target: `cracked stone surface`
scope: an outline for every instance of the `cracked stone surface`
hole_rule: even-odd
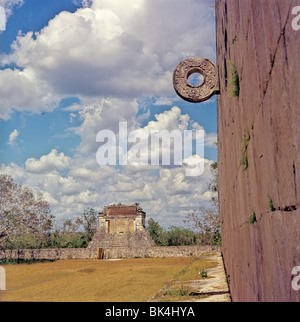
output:
[[[218,98],[218,119],[219,197],[222,227],[222,249],[227,273],[230,277],[230,288],[233,301],[300,301],[300,292],[292,289],[291,284],[293,267],[300,266],[300,90],[300,62],[299,58],[300,46],[300,32],[294,31],[291,25],[293,17],[291,14],[292,8],[298,4],[295,0],[252,1],[236,0],[216,0],[217,63],[219,68],[220,90],[221,94]],[[238,98],[228,96],[226,79],[229,79],[228,60],[232,61],[237,68],[240,84],[240,93]],[[240,164],[242,157],[242,141],[246,128],[249,132],[250,138],[247,150],[248,168],[245,172]],[[256,220],[252,225],[248,220],[255,212]],[[275,211],[271,210],[269,204],[271,198]]]

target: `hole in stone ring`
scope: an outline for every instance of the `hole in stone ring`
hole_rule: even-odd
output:
[[[199,87],[203,84],[204,80],[204,76],[197,70],[195,71],[191,71],[188,75],[187,81],[190,86],[195,87]]]

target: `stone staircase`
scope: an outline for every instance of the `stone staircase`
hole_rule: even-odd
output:
[[[133,233],[115,234],[102,233],[104,231],[98,231],[90,243],[88,247],[91,250],[96,252],[101,247],[104,251],[104,258],[112,258],[116,257],[120,258],[128,256],[128,254],[137,254],[134,256],[139,256],[148,248],[154,246],[154,242],[149,233],[145,230]]]
[[[126,248],[131,246],[129,246],[130,244],[131,234],[113,234],[113,238],[112,242],[111,247],[119,247]]]

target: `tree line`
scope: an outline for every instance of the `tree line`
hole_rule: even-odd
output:
[[[210,229],[206,231],[197,231],[183,227],[171,226],[167,229],[163,228],[159,223],[155,221],[151,218],[148,222],[147,230],[157,246],[180,246],[203,245],[221,245],[221,236],[219,231],[214,231]]]
[[[184,220],[184,224],[188,226],[190,229],[172,226],[167,230],[160,226],[158,222],[155,222],[152,218],[148,221],[148,225],[147,229],[150,234],[158,246],[174,246],[197,245],[221,245],[221,227],[219,210],[218,195],[217,196],[218,187],[217,183],[218,169],[217,163],[212,163],[211,168],[211,179],[208,186],[208,191],[211,192],[211,198],[208,204],[200,206],[197,210],[192,211],[187,214]]]
[[[96,232],[98,219],[95,210],[91,208],[84,210],[83,215],[72,219],[68,219],[59,224],[51,213],[50,206],[48,202],[44,200],[42,194],[38,192],[33,192],[29,187],[25,187],[16,183],[11,176],[4,174],[0,174],[0,250],[11,249],[31,249],[54,248],[86,248]],[[184,223],[192,229],[172,226],[167,230],[162,227],[151,218],[148,222],[147,229],[158,246],[202,245],[213,244],[221,244],[220,222],[217,197],[213,197],[210,202],[210,206],[202,206],[198,209],[187,214]],[[216,177],[217,175],[217,168],[214,164],[212,168],[213,177],[209,189],[212,193],[217,191]]]
[[[0,249],[31,249],[54,248],[83,248],[87,246],[96,231],[97,225],[97,216],[95,210],[90,208],[84,211],[82,216],[66,220],[60,225],[55,221],[55,217],[51,213],[50,206],[48,202],[44,200],[42,194],[38,192],[34,193],[30,188],[17,184],[10,175],[0,174]]]

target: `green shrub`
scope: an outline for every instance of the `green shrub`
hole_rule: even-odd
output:
[[[229,94],[229,97],[239,97],[240,88],[239,81],[239,77],[238,73],[237,68],[233,62],[229,60],[228,61],[228,67],[229,77],[227,80],[227,90]]]
[[[10,265],[27,264],[43,263],[48,262],[53,262],[56,260],[44,259],[0,259],[0,265]]]
[[[248,218],[248,222],[249,224],[253,224],[257,221],[256,214],[253,210],[253,214]]]
[[[271,199],[270,195],[268,195],[268,204],[269,208],[272,212],[276,211],[276,208],[274,207],[272,197]]]
[[[243,166],[244,166],[243,172],[247,170],[249,165],[248,162],[248,149],[249,143],[251,138],[249,129],[245,128],[244,131],[244,135],[242,141],[242,160],[240,161],[240,165]]]
[[[174,289],[165,291],[163,295],[166,296],[166,295],[173,296],[188,296],[190,293],[190,288],[187,286],[181,285],[180,289]]]
[[[207,278],[208,274],[207,276],[207,270],[203,269],[202,269],[199,274],[200,274],[201,278]]]

